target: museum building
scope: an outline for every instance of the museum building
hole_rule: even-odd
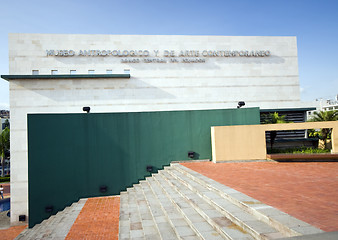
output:
[[[59,175],[57,168],[65,158],[64,164],[72,165],[71,160],[91,156],[88,162],[100,154],[103,160],[107,156],[101,152],[82,154],[79,149],[97,144],[93,140],[103,143],[98,148],[112,140],[113,131],[120,134],[115,142],[123,142],[125,135],[129,136],[125,143],[130,148],[125,150],[121,144],[110,156],[120,155],[121,159],[130,159],[133,151],[140,158],[139,163],[150,164],[143,159],[156,159],[138,148],[137,138],[143,144],[148,141],[154,144],[148,148],[157,153],[156,158],[167,152],[166,145],[159,145],[159,139],[171,139],[172,151],[180,151],[178,146],[174,146],[180,137],[174,134],[179,125],[181,134],[186,127],[190,129],[186,140],[191,143],[180,156],[173,154],[164,161],[150,163],[159,169],[173,160],[183,160],[188,150],[200,151],[200,158],[211,158],[210,145],[199,148],[192,136],[198,136],[199,122],[213,125],[236,124],[259,124],[261,114],[275,111],[288,113],[294,121],[305,121],[305,111],[313,109],[300,101],[300,92],[298,70],[297,43],[296,37],[238,36],[116,35],[35,34],[9,34],[9,75],[0,76],[9,82],[10,94],[11,128],[11,222],[15,225],[19,220],[19,216],[28,216],[32,213],[30,208],[40,211],[31,199],[39,200],[60,186],[55,185],[49,177],[54,174]],[[76,190],[72,189],[62,189],[74,195],[60,203],[47,198],[39,217],[32,220],[35,224],[45,217],[43,212],[48,203],[54,207],[54,211],[61,209],[75,199],[80,197],[100,195],[96,190],[101,183],[97,182],[93,189]],[[142,164],[142,171],[136,173],[113,191],[107,193],[116,194],[127,186],[144,177],[146,173]],[[66,140],[67,144],[74,144],[66,155],[61,154],[63,143],[53,142],[62,131],[68,132],[70,140]],[[106,158],[95,174],[100,175],[106,165],[112,164]],[[38,163],[34,159],[46,162],[54,162],[55,166]],[[126,171],[132,172],[131,166],[118,165]],[[241,109],[236,109],[239,101],[246,103]],[[68,166],[64,166],[59,169],[67,175]],[[218,118],[220,122],[214,123],[206,118]],[[153,139],[157,131],[162,131],[163,135]],[[147,126],[152,130],[152,134],[143,130]],[[82,139],[95,139],[82,143]],[[83,127],[84,131],[78,130],[79,126]],[[210,144],[210,136],[205,143]],[[40,171],[40,178],[35,178]],[[114,149],[111,145],[106,149]],[[209,127],[206,134],[210,134]],[[69,177],[73,170],[69,170]]]

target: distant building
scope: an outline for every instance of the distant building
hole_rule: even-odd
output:
[[[308,111],[307,112],[307,118],[309,119],[313,116],[314,112],[325,111],[327,111],[338,110],[338,93],[333,101],[333,99],[326,99],[328,100],[321,99],[317,99],[316,101],[317,105],[316,110]]]
[[[0,118],[1,130],[6,129],[4,128],[8,125],[9,128],[10,117],[9,119],[10,113],[8,110],[0,110]]]

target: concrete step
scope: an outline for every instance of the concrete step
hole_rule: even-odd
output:
[[[309,234],[322,233],[323,231],[293,217],[277,209],[267,205],[255,199],[204,176],[194,171],[179,164],[172,164],[170,168],[166,168],[171,175],[190,189],[191,189],[207,200],[217,206],[222,211],[224,210],[221,203],[217,204],[217,201],[212,201],[221,197],[231,203],[236,207],[251,215],[261,222],[262,222],[277,230],[280,234],[286,237],[305,235]],[[258,229],[256,225],[250,226],[253,230]],[[278,235],[274,234],[275,238]]]
[[[148,184],[148,183],[144,182],[144,181],[140,184],[146,200],[149,211],[151,214],[154,226],[151,225],[151,222],[145,221],[144,220],[144,224],[149,224],[149,227],[156,227],[157,230],[159,234],[160,239],[170,240],[173,239],[177,239],[177,236],[169,220],[166,215],[165,211],[163,209],[159,200],[158,199],[151,190]]]
[[[161,235],[162,233],[158,227],[155,221],[155,218],[152,213],[149,206],[148,200],[144,191],[148,192],[146,191],[149,189],[144,189],[144,187],[141,187],[146,183],[143,181],[139,183],[141,184],[135,185],[135,189],[137,193],[138,204],[141,218],[141,223],[144,230],[145,238],[146,239],[161,239]]]
[[[130,216],[129,210],[129,206],[128,202],[129,202],[128,196],[129,196],[127,191],[120,193],[120,207],[119,226],[119,239],[130,239],[130,225],[129,214]]]
[[[30,229],[26,229],[18,235],[16,239],[63,239],[65,238],[76,219],[84,205],[87,199],[80,199],[77,203],[73,203],[71,206],[67,207],[62,211],[61,211],[40,223],[36,225]]]
[[[181,192],[181,195],[188,199],[192,200],[193,207],[216,229],[221,232],[226,236],[231,236],[232,231],[228,233],[226,228],[215,221],[213,221],[213,218],[225,218],[233,224],[229,230],[233,230],[234,226],[240,232],[250,234],[255,239],[270,239],[284,237],[284,235],[278,234],[277,230],[262,222],[215,193],[202,186],[196,185],[199,189],[198,191],[192,187],[193,183],[183,181],[174,174],[176,170],[172,169],[168,169],[162,173],[165,177],[177,190]],[[198,206],[203,204],[209,204],[208,210],[203,209]],[[238,233],[233,237],[239,237]]]
[[[161,171],[159,175],[154,177],[167,193],[167,195],[177,206],[190,224],[191,228],[195,230],[199,236],[203,239],[254,239],[251,235],[225,217],[212,206],[203,199],[183,185],[177,181],[167,173],[168,170],[165,171]]]
[[[70,207],[66,207],[63,211],[58,212],[53,218],[49,218],[46,222],[41,223],[39,229],[30,237],[33,239],[48,239],[53,237],[53,230],[58,229],[60,221],[61,223],[65,217],[66,216],[67,216],[71,207],[70,205]]]
[[[53,216],[39,224],[39,225],[36,229],[35,227],[28,230],[32,232],[24,239],[45,239],[49,238],[50,235],[51,237],[52,229],[55,225],[55,222],[58,222],[61,217],[62,219],[63,215],[60,211],[59,213]],[[62,212],[66,210],[66,209],[62,211]]]
[[[149,208],[148,201],[145,196],[142,188],[141,183],[139,184],[134,186],[139,210],[141,223],[143,230],[145,239],[161,239],[159,230],[156,225],[152,213]]]
[[[128,195],[129,193],[128,200],[129,215],[130,225],[130,238],[144,238],[144,233],[143,228],[141,222],[141,217],[139,211],[138,204],[135,191],[135,187],[127,189]]]
[[[198,239],[200,239],[199,238],[196,233],[192,230],[188,223],[177,209],[175,205],[173,204],[158,185],[154,178],[149,178],[148,177],[147,182],[141,183],[142,186],[144,190],[145,196],[150,191],[151,191],[161,204],[161,207],[168,221],[176,235],[177,239],[191,238]]]

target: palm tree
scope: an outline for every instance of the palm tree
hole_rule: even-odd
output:
[[[286,119],[285,121],[286,115],[281,115],[281,116],[276,112],[273,113],[268,114],[270,115],[265,115],[265,120],[262,122],[265,124],[270,124],[283,123],[287,123]],[[269,132],[270,138],[270,145],[272,151],[273,145],[274,143],[277,135],[277,131],[271,131]]]
[[[314,116],[310,119],[308,120],[314,122],[327,121],[338,121],[338,110],[333,110],[329,111],[326,111],[314,112]],[[331,134],[331,130],[333,129],[326,128],[322,128],[319,135],[320,138],[323,142],[324,149],[325,149],[327,144],[327,140]]]
[[[5,168],[5,156],[8,151],[9,151],[10,147],[10,131],[7,127],[1,132],[0,137],[0,154],[1,160],[2,172],[2,176],[4,176]]]

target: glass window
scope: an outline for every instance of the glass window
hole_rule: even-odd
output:
[[[51,70],[51,74],[54,75],[58,74],[58,70]]]
[[[108,74],[112,74],[112,70],[111,69],[107,69],[106,72]]]
[[[88,70],[88,74],[94,74],[95,72],[95,70]]]
[[[32,70],[32,75],[39,75],[39,70]]]
[[[126,74],[130,74],[130,69],[124,69],[124,73]]]
[[[71,74],[76,74],[76,70],[70,70],[70,74],[73,75]]]

